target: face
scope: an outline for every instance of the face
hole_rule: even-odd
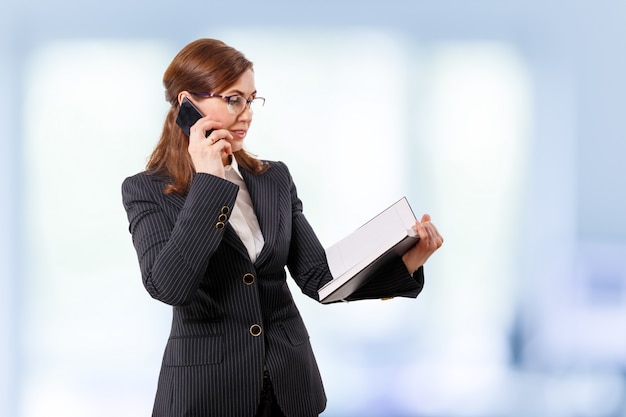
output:
[[[252,121],[252,113],[247,105],[243,111],[238,114],[233,114],[229,109],[227,101],[221,98],[214,97],[200,98],[194,96],[190,98],[203,114],[211,119],[223,123],[222,129],[228,130],[232,134],[232,139],[229,139],[231,146],[233,152],[243,149],[243,142],[246,136]],[[256,96],[256,90],[253,70],[249,69],[241,75],[237,82],[225,90],[221,91],[211,91],[210,93],[218,94],[224,96],[233,96],[238,95],[250,100]]]

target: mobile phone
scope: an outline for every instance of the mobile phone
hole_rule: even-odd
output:
[[[181,128],[188,137],[189,135],[191,126],[195,124],[200,118],[204,117],[202,113],[199,110],[187,97],[183,97],[183,99],[180,105],[179,112],[177,117],[176,122]],[[214,129],[211,129],[205,133],[205,137],[207,137],[212,133]]]

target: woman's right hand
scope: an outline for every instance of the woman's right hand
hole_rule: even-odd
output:
[[[188,152],[190,154],[195,171],[215,175],[224,178],[225,174],[224,166],[232,152],[229,140],[233,138],[229,131],[221,128],[223,123],[212,120],[207,116],[198,120],[190,129]],[[206,132],[213,130],[209,136],[205,138]]]

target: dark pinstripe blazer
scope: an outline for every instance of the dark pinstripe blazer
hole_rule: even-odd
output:
[[[130,223],[129,227],[138,256],[144,286],[152,297],[173,306],[173,317],[171,333],[165,349],[153,413],[154,417],[210,416],[225,417],[249,417],[254,415],[260,398],[264,366],[269,370],[279,405],[287,417],[317,416],[325,407],[326,399],[320,375],[309,341],[309,336],[286,283],[285,265],[303,293],[317,300],[317,290],[331,279],[323,248],[302,212],[302,205],[287,167],[282,162],[270,162],[269,169],[259,176],[242,171],[266,242],[255,263],[251,262],[245,247],[227,221],[237,196],[238,187],[226,180],[207,174],[196,174],[186,196],[162,193],[168,178],[155,174],[141,173],[126,179],[122,187],[123,201]],[[421,269],[415,275],[414,285],[397,286],[385,284],[362,289],[353,299],[393,296],[417,296],[423,286],[423,274]],[[407,271],[400,260],[391,263],[381,271],[392,283],[396,277],[406,277]]]

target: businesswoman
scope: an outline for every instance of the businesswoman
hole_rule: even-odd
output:
[[[201,39],[189,44],[178,53],[163,75],[167,101],[171,104],[160,139],[150,158],[145,171],[126,179],[122,187],[123,202],[126,210],[145,288],[152,297],[174,307],[171,331],[164,353],[153,412],[154,417],[210,416],[223,417],[277,416],[298,417],[316,416],[325,409],[326,397],[307,331],[286,283],[286,267],[303,293],[317,300],[317,290],[332,279],[323,248],[306,219],[291,176],[284,162],[258,160],[245,151],[244,142],[251,125],[254,107],[265,103],[257,94],[252,64],[238,51],[217,40]],[[367,285],[352,296],[351,300],[397,296],[416,297],[423,286],[423,264],[444,241],[426,214],[414,227],[420,235],[420,242],[400,258],[392,260],[377,272],[383,284]],[[176,122],[181,104],[185,99],[196,105],[204,116],[191,126],[188,137]]]

